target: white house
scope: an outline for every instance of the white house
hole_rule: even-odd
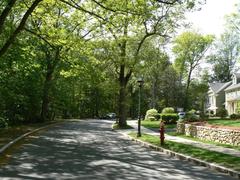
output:
[[[240,73],[234,73],[232,79],[232,85],[225,89],[225,101],[226,105],[225,107],[228,112],[229,115],[234,114],[239,114],[238,109],[240,110]]]
[[[206,111],[207,111],[212,114],[217,114],[217,113],[220,109],[225,107],[225,92],[224,90],[229,87],[232,83],[233,82],[228,82],[224,83],[209,83],[209,89],[208,93],[207,100],[205,107]]]

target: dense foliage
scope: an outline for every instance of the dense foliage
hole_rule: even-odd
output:
[[[141,116],[148,110],[154,108],[160,111],[167,106],[176,109],[185,105],[189,109],[193,107],[197,109],[202,109],[204,96],[207,88],[206,81],[202,80],[191,80],[191,73],[200,61],[203,54],[208,47],[212,40],[211,36],[205,36],[191,32],[187,32],[175,39],[174,53],[178,56],[174,64],[170,61],[170,57],[165,48],[181,23],[185,12],[197,9],[202,1],[188,0],[167,2],[169,1],[142,0],[130,1],[114,0],[98,1],[88,0],[84,1],[70,0],[31,0],[27,1],[3,0],[0,4],[0,112],[1,126],[16,123],[24,123],[51,120],[55,118],[73,118],[100,117],[109,112],[115,112],[119,118],[119,126],[125,126],[127,117],[137,118],[138,112],[139,93],[141,97]],[[140,76],[144,76],[144,84],[140,90],[136,80]],[[189,40],[188,44],[182,44],[185,40]],[[188,49],[190,53],[181,53]],[[195,53],[195,58],[189,55]],[[180,56],[183,54],[189,57]],[[197,93],[198,97],[193,95]]]

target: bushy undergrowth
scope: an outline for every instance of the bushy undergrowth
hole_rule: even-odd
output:
[[[0,118],[0,128],[4,128],[8,127],[8,121],[5,119],[1,117]]]
[[[230,117],[230,119],[240,119],[240,114],[231,114]]]
[[[219,117],[223,118],[227,116],[228,114],[227,110],[225,108],[221,108],[221,110],[220,108],[216,115]]]

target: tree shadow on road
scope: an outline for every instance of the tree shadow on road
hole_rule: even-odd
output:
[[[16,151],[9,161],[9,163],[0,169],[0,178],[5,179],[91,179],[103,180],[110,179],[129,179],[133,180],[138,179],[159,179],[163,180],[184,179],[209,179],[220,180],[231,179],[231,177],[225,176],[208,171],[207,168],[192,165],[188,162],[174,159],[165,155],[140,146],[137,144],[110,130],[110,123],[99,121],[89,121],[88,123],[80,122],[73,122],[55,126],[37,136],[32,136],[27,139],[22,147]]]

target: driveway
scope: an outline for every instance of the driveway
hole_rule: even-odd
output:
[[[22,179],[55,179],[59,180],[63,179],[104,180],[113,180],[117,179],[122,180],[126,179],[133,180],[154,180],[158,179],[163,180],[220,180],[230,180],[234,178],[210,171],[204,167],[196,166],[185,161],[181,161],[170,157],[162,153],[156,152],[141,146],[127,139],[118,133],[111,131],[111,121],[99,120],[87,120],[85,121],[71,122],[57,125],[28,138],[23,143],[23,145],[18,148],[6,164],[0,167],[0,179],[7,180]]]

